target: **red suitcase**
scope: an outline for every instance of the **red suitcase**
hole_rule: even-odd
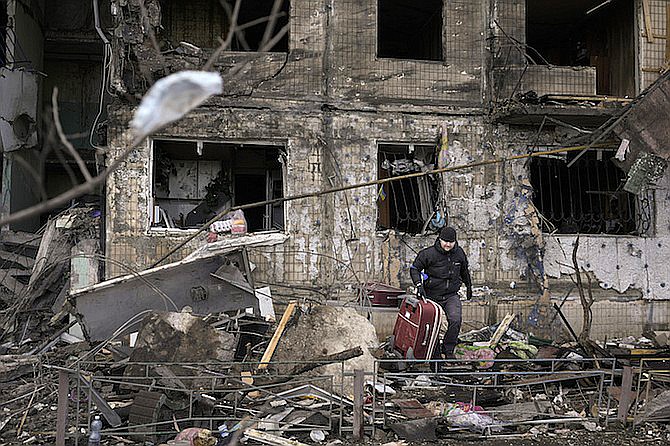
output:
[[[444,319],[444,312],[441,306],[431,300],[410,295],[404,295],[395,324],[393,334],[393,348],[404,358],[409,360],[416,359],[432,359],[439,339],[440,328]]]

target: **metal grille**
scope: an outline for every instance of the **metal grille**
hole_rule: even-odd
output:
[[[637,207],[635,196],[623,190],[622,186],[625,181],[625,173],[614,165],[605,151],[589,151],[577,160],[570,168],[566,166],[575,155],[567,157],[557,156],[532,158],[530,165],[531,182],[535,190],[534,203],[540,212],[558,233],[615,234],[634,234],[643,232],[649,229],[650,213],[643,212],[642,206]],[[647,203],[649,207],[649,198],[643,197]]]
[[[383,229],[394,229],[413,234],[423,233],[426,222],[432,217],[436,202],[436,189],[432,179],[427,177],[422,177],[394,181],[380,185],[377,198],[378,206],[378,228]],[[417,146],[380,144],[378,159],[379,171],[379,178],[386,178],[425,170],[432,160],[433,146]]]

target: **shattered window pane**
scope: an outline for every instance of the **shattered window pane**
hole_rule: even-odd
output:
[[[430,219],[435,211],[437,194],[435,180],[428,177],[420,177],[395,181],[379,185],[377,194],[378,212],[377,229],[394,229],[412,234],[422,233],[426,224]],[[382,179],[430,170],[434,167],[435,147],[426,145],[387,144],[380,144],[378,155],[378,178]]]
[[[282,147],[269,145],[216,143],[197,141],[153,140],[153,203],[151,226],[181,229],[198,228],[226,208],[283,197]],[[244,210],[248,231],[282,230],[284,226],[284,209],[283,204],[261,206]]]
[[[532,158],[530,164],[531,182],[534,189],[533,202],[548,223],[549,229],[564,234],[582,233],[587,234],[635,234],[641,232],[641,220],[647,218],[638,205],[633,195],[622,189],[626,176],[611,160],[614,155],[614,151],[602,151],[592,150],[585,153],[570,167],[566,165],[578,155],[573,153],[566,156],[551,156]]]

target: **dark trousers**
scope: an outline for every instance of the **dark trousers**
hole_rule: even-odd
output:
[[[442,343],[442,353],[446,355],[452,355],[458,342],[458,336],[460,331],[462,320],[462,305],[458,294],[453,294],[444,297],[436,302],[444,309],[448,324],[448,328]]]

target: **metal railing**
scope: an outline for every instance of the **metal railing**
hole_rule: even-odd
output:
[[[472,407],[477,406],[480,393],[485,390],[511,394],[517,389],[516,394],[522,394],[521,389],[528,391],[519,398],[512,397],[510,403],[531,402],[540,394],[550,402],[559,401],[564,405],[564,414],[558,413],[551,407],[545,412],[525,413],[521,420],[514,420],[509,411],[496,409],[494,405],[483,408],[482,414],[490,417],[491,423],[481,428],[482,436],[493,436],[506,429],[523,425],[584,423],[588,421],[607,426],[616,410],[612,407],[612,399],[606,390],[614,384],[616,359],[583,359],[542,359],[520,360],[511,359],[475,360],[403,361],[409,371],[398,372],[384,371],[399,363],[394,360],[378,360],[375,364],[375,382],[405,382],[401,388],[405,396],[418,392],[434,391],[443,396],[450,391],[462,396],[469,395],[469,401],[440,401],[448,403],[464,403]],[[389,414],[387,395],[384,391],[374,414],[377,423],[387,425],[392,418]],[[433,369],[438,365],[443,369],[439,372],[412,370],[426,368],[426,364]],[[578,365],[578,370],[563,370],[568,364]],[[476,369],[486,362],[487,369]],[[585,414],[576,417],[571,411]]]

